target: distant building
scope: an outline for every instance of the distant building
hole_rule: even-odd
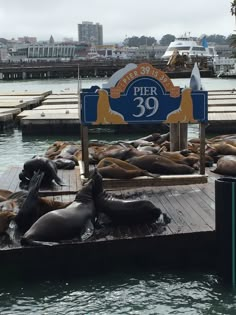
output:
[[[93,24],[93,22],[84,21],[82,24],[78,24],[78,40],[80,43],[83,42],[93,45],[103,45],[103,26],[100,24],[99,23]]]
[[[35,37],[23,36],[25,37],[20,37],[18,38],[18,42],[24,44],[22,43],[35,44],[37,43],[37,38]]]
[[[4,62],[4,61],[8,60],[8,51],[7,46],[1,43],[0,44],[0,62]]]
[[[55,42],[53,36],[51,35],[49,40],[49,44],[53,45]]]

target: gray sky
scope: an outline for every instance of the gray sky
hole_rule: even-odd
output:
[[[32,0],[0,0],[0,37],[9,39],[25,36],[33,36],[40,40],[48,40],[51,34],[57,42],[66,37],[71,37],[75,40],[78,40],[77,25],[83,21],[97,22],[103,25],[103,31],[104,43],[117,42],[122,42],[126,37],[139,36],[150,36],[155,37],[158,41],[164,34],[171,34],[178,36],[188,32],[193,36],[218,34],[228,36],[233,32],[234,27],[234,19],[230,12],[230,0],[131,0]]]

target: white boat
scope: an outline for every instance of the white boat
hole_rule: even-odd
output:
[[[200,39],[201,43],[196,42],[194,39],[189,36],[185,34],[186,35],[177,38],[172,42],[170,44],[164,54],[161,58],[167,60],[169,60],[173,55],[174,54],[178,53],[181,55],[185,55],[191,58],[192,57],[203,57],[210,58],[214,59],[217,55],[215,48],[216,47],[210,46],[208,46],[205,36]]]

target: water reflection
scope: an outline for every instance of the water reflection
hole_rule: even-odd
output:
[[[221,285],[217,276],[213,274],[181,272],[177,271],[172,273],[164,272],[133,272],[123,273],[121,272],[98,276],[79,279],[70,279],[58,281],[47,281],[36,283],[7,286],[0,290],[0,315],[13,314],[57,314],[150,314],[235,314],[235,294]]]

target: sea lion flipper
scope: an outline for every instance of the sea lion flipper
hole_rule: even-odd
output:
[[[57,242],[53,242],[39,241],[27,238],[26,238],[23,236],[21,240],[21,245],[26,245],[31,246],[29,245],[38,246],[52,246],[60,244]]]
[[[36,171],[30,181],[29,187],[29,191],[20,209],[15,218],[15,221],[17,225],[20,230],[26,230],[30,227],[34,220],[33,218],[37,215],[37,211],[35,209],[38,199],[38,193],[40,185],[44,175],[44,172]],[[27,227],[28,223],[26,219],[27,217],[31,219],[28,220],[31,221],[32,220],[31,224]]]
[[[147,171],[145,171],[145,175],[151,177],[156,178],[160,177],[160,174],[154,174]]]
[[[93,235],[94,231],[94,226],[92,222],[90,221],[92,220],[88,220],[85,225],[84,228],[83,232],[81,234],[81,240],[84,241],[88,239]]]
[[[29,192],[34,192],[32,193],[38,192],[39,188],[45,173],[40,171],[41,170],[39,170],[35,172],[29,183],[29,187],[28,188]]]
[[[54,178],[54,179],[57,184],[61,186],[67,186],[67,184],[65,184],[56,174]]]

